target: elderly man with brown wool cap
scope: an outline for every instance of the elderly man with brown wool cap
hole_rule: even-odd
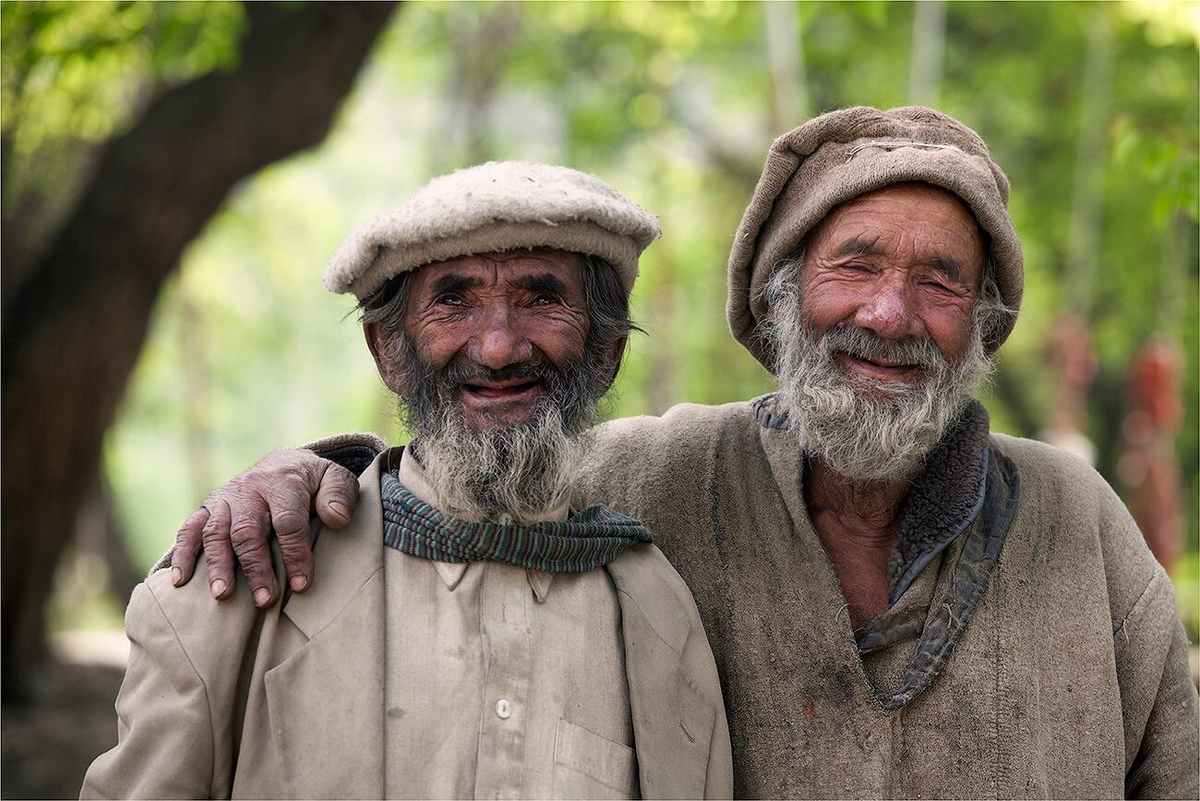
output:
[[[717,407],[681,404],[661,416],[620,420],[601,426],[575,490],[577,499],[600,499],[642,519],[693,590],[722,676],[732,740],[736,795],[747,797],[1197,797],[1197,700],[1169,578],[1154,560],[1125,507],[1104,480],[1082,461],[1046,445],[990,432],[987,411],[971,396],[1015,323],[1023,289],[1022,251],[1007,209],[1009,182],[977,134],[941,112],[912,106],[888,111],[858,107],[826,113],[776,140],[735,238],[729,265],[729,321],[734,335],[779,381],[778,393]],[[272,464],[269,460],[217,493],[253,510]],[[306,450],[276,453],[291,469],[324,470],[329,463]],[[336,470],[296,490],[304,513],[311,493],[345,484]],[[192,524],[177,539],[182,582],[200,534]]]
[[[134,593],[126,616],[132,656],[118,702],[120,743],[90,766],[83,789],[84,797],[497,798],[723,798],[733,793],[730,742],[717,672],[692,596],[639,522],[604,506],[571,507],[569,493],[598,400],[613,382],[631,326],[627,304],[641,252],[660,233],[656,219],[596,178],[567,168],[523,163],[490,163],[437,178],[399,207],[356,229],[334,256],[324,276],[330,289],[358,297],[367,342],[384,383],[397,394],[414,441],[376,454],[350,438],[333,441],[333,454],[361,469],[354,513],[344,522],[335,492],[321,498],[320,517],[348,523],[343,532],[308,531],[307,518],[274,517],[284,552],[314,548],[322,564],[321,580],[265,610],[237,602],[218,607],[200,582],[174,592],[166,561]],[[230,504],[214,497],[206,505],[214,520],[243,530]],[[209,566],[222,557],[210,547]]]

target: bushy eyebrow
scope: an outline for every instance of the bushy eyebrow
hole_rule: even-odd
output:
[[[951,281],[958,282],[961,274],[961,266],[957,261],[951,258],[938,256],[933,258],[931,263],[934,269],[942,273]]]
[[[515,288],[533,292],[547,292],[563,296],[567,295],[567,288],[563,281],[553,274],[547,273],[526,275],[513,279],[511,285]]]
[[[833,251],[832,257],[836,259],[869,256],[879,256],[886,255],[885,249],[879,246],[879,238],[868,239],[859,235],[844,242]],[[935,256],[929,261],[932,267],[943,274],[951,281],[958,282],[963,271],[958,261],[950,257],[942,256]]]
[[[869,239],[860,236],[856,236],[840,244],[832,253],[833,258],[846,258],[858,256],[876,256],[885,255],[884,249],[879,246],[879,238]]]
[[[434,281],[431,288],[432,294],[437,295],[461,291],[479,286],[481,283],[478,278],[467,276],[451,274],[447,274],[438,277]]]

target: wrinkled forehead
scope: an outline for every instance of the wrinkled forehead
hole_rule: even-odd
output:
[[[982,247],[986,245],[986,235],[968,204],[956,194],[944,188],[921,182],[906,182],[893,184],[859,195],[836,206],[815,226],[807,239],[811,240],[817,231],[835,221],[842,220],[855,215],[878,214],[890,214],[902,220],[906,219],[916,223],[935,220],[974,236]]]
[[[912,182],[895,184],[860,195],[833,208],[813,229],[802,244],[803,248],[819,247],[844,255],[887,255],[890,249],[912,245],[914,239],[923,240],[919,243],[934,252],[923,254],[931,258],[942,257],[983,267],[988,247],[987,237],[968,205],[954,193],[929,184]]]

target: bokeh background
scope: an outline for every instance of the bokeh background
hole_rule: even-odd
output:
[[[610,410],[613,415],[657,413],[678,402],[723,403],[770,391],[770,378],[729,336],[723,314],[727,249],[771,139],[823,110],[850,105],[933,104],[977,129],[1012,180],[1011,210],[1026,251],[1026,297],[985,402],[996,430],[1051,440],[1091,460],[1130,505],[1176,582],[1182,616],[1194,643],[1198,627],[1198,291],[1200,3],[562,3],[242,4],[235,2],[4,2],[0,8],[0,138],[3,178],[3,795],[73,796],[88,761],[116,740],[112,706],[124,653],[120,614],[131,589],[213,487],[274,448],[345,430],[372,430],[403,442],[392,398],[379,383],[348,299],[326,293],[318,280],[325,261],[351,226],[397,203],[435,174],[490,159],[549,160],[595,173],[661,217],[665,236],[644,256],[633,311],[648,335],[634,340]]]

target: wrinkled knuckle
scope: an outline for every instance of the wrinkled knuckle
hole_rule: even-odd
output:
[[[286,560],[290,562],[306,562],[310,561],[312,555],[306,539],[298,538],[293,538],[288,540],[280,540],[279,545],[282,552]]]
[[[210,517],[202,529],[202,540],[207,543],[212,540],[224,539],[225,534],[220,525],[220,521]]]
[[[238,563],[248,582],[251,587],[265,586],[270,588],[274,581],[274,573],[269,561],[251,554],[238,554]]]
[[[286,469],[281,471],[278,476],[278,485],[282,485],[294,491],[298,490],[302,490],[308,487],[310,482],[309,476],[302,470],[295,467],[290,464]]]
[[[342,486],[342,488],[348,490],[352,487],[357,490],[357,477],[348,469],[340,465],[330,462],[327,472],[327,476]]]
[[[265,536],[256,522],[250,518],[233,524],[230,529],[230,538],[236,549],[256,546],[264,540]]]
[[[189,517],[180,527],[177,531],[176,538],[177,541],[189,541],[195,539],[198,534],[202,532],[204,527],[196,525],[200,522],[200,515],[197,513]]]
[[[306,531],[308,520],[307,516],[294,511],[284,510],[274,516],[273,523],[278,537],[282,539],[299,535]]]
[[[267,559],[262,542],[250,539],[241,541],[234,540],[232,543],[233,551],[244,570],[248,575],[257,575],[265,569],[264,565]]]

